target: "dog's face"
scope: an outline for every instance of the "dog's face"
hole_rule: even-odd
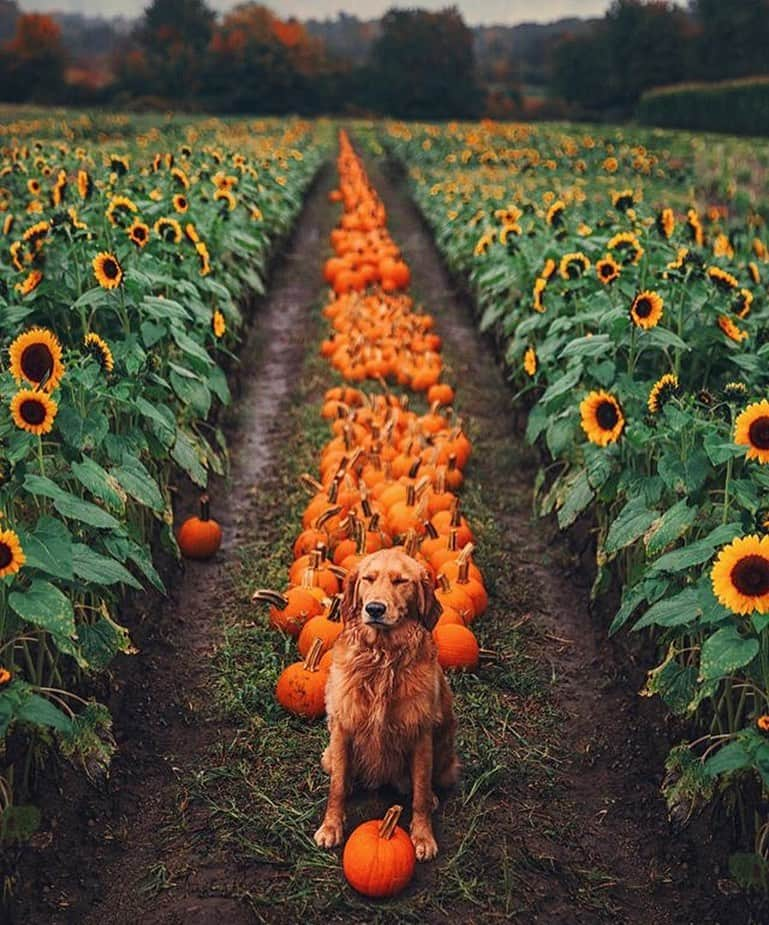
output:
[[[420,621],[429,631],[433,628],[442,609],[435,598],[432,578],[426,568],[399,548],[381,550],[364,558],[356,569],[345,578],[342,616],[345,622],[361,622],[374,628],[388,630],[408,620]]]

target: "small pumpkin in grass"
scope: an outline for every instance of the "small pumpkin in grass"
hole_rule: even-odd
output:
[[[476,638],[470,629],[461,625],[444,623],[435,627],[432,634],[438,650],[438,661],[443,669],[474,669],[478,666],[480,650]]]
[[[270,621],[272,626],[293,636],[298,636],[306,622],[313,617],[323,612],[323,605],[316,589],[309,588],[304,586],[298,586],[288,589],[284,594],[268,589],[261,589],[255,592],[251,599],[253,603],[264,602],[270,604]]]
[[[345,845],[342,858],[343,870],[348,883],[358,892],[368,897],[377,898],[391,897],[401,892],[412,879],[416,864],[415,850],[408,834],[397,824],[404,808],[396,805],[389,809],[382,820],[371,820],[360,825],[352,832]]]
[[[436,402],[443,406],[451,405],[454,399],[454,391],[452,387],[445,383],[436,383],[430,387],[427,394],[427,398],[431,405]]]
[[[294,663],[285,668],[279,677],[276,686],[276,698],[283,708],[297,715],[310,719],[316,719],[325,713],[325,688],[330,663],[328,659],[323,661],[324,647],[322,639],[315,639],[304,661]]]
[[[178,532],[177,541],[183,556],[189,559],[204,560],[211,558],[220,549],[222,538],[222,530],[218,523],[210,517],[210,501],[208,496],[204,494],[200,499],[200,511],[199,516],[194,516],[185,520]]]

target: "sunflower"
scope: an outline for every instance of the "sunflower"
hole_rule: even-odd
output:
[[[3,667],[0,670],[0,689],[1,689],[8,685],[12,679],[12,675],[10,671]]]
[[[130,163],[128,156],[120,155],[111,154],[107,160],[107,164],[113,172],[120,176],[124,175],[129,171]]]
[[[698,215],[695,209],[688,209],[687,216],[687,226],[692,242],[698,246],[702,246],[704,242],[704,232]]]
[[[24,381],[36,387],[42,387],[50,391],[58,386],[64,374],[65,369],[62,363],[62,348],[55,334],[46,328],[34,327],[18,336],[11,344],[9,349],[10,371],[18,384]]]
[[[538,361],[535,347],[529,346],[525,352],[523,365],[525,371],[529,377],[533,377],[537,370]]]
[[[142,222],[137,220],[132,223],[126,230],[127,235],[134,245],[139,249],[143,249],[149,241],[150,231],[149,226]]]
[[[169,217],[162,217],[155,222],[154,229],[156,234],[168,243],[179,244],[182,239],[182,231],[181,226],[177,220]]]
[[[711,571],[711,578],[714,594],[721,604],[733,612],[744,615],[756,611],[763,613],[769,612],[769,535],[760,538],[756,535],[750,535],[745,537],[736,539],[721,549]]]
[[[189,203],[187,197],[181,194],[175,194],[172,199],[173,207],[177,213],[186,213],[189,208]]]
[[[496,238],[496,232],[492,230],[484,233],[478,240],[473,251],[475,256],[482,256],[486,254],[490,246]]]
[[[121,227],[125,227],[131,215],[138,212],[137,207],[133,201],[124,195],[119,195],[112,198],[105,214],[110,223],[114,226]]]
[[[19,428],[36,435],[48,434],[52,429],[53,424],[58,408],[57,404],[49,395],[42,391],[27,390],[18,391],[11,401],[10,408],[14,422]]]
[[[560,227],[563,223],[564,215],[566,207],[565,203],[561,200],[557,200],[549,206],[545,216],[546,223],[550,226],[555,228]]]
[[[4,236],[8,236],[12,230],[15,219],[13,213],[9,213],[5,216],[2,227],[2,232]]]
[[[33,292],[39,285],[42,281],[44,275],[38,269],[32,269],[22,282],[16,284],[15,288],[23,297]]]
[[[27,259],[27,255],[24,253],[23,246],[21,241],[13,241],[9,247],[9,251],[14,268],[19,272],[24,270]]]
[[[748,270],[752,280],[754,284],[758,285],[761,281],[760,272],[758,266],[754,261],[750,261],[747,265]]]
[[[544,312],[546,308],[543,301],[543,295],[547,287],[547,280],[542,277],[538,277],[535,282],[533,292],[533,308],[540,313]]]
[[[233,211],[237,204],[237,198],[229,189],[221,188],[214,193],[214,201],[222,201],[226,202],[228,211]]]
[[[560,260],[559,269],[559,273],[562,278],[567,280],[581,277],[590,267],[590,260],[581,252],[566,253]]]
[[[551,278],[557,269],[557,265],[555,260],[549,257],[545,262],[544,266],[539,275],[543,279],[547,281]]]
[[[186,190],[190,188],[190,182],[185,172],[178,168],[174,167],[171,170],[171,175],[179,187]]]
[[[81,198],[85,200],[89,199],[92,194],[94,186],[92,179],[86,170],[82,169],[78,171],[77,178],[77,182],[78,192]]]
[[[725,398],[734,402],[740,402],[744,401],[748,391],[745,383],[740,381],[728,381],[723,388],[723,393]]]
[[[123,270],[117,258],[112,254],[108,252],[101,252],[93,258],[92,264],[94,275],[99,285],[106,289],[116,289],[121,284],[123,277]]]
[[[602,390],[590,392],[580,404],[581,425],[589,440],[597,445],[604,446],[619,439],[625,424],[625,420],[620,406],[616,398],[607,392]]]
[[[32,178],[27,181],[27,189],[30,194],[34,196],[38,196],[41,190],[41,185],[39,180]]]
[[[252,220],[257,221],[261,221],[263,218],[263,214],[261,210],[258,206],[251,206],[250,213]],[[457,214],[456,212],[453,217],[456,218]],[[450,218],[450,212],[449,215]]]
[[[706,274],[710,280],[716,284],[721,289],[726,292],[739,288],[739,281],[730,273],[716,266],[711,266],[706,269]]]
[[[645,290],[635,296],[630,309],[630,317],[636,326],[646,329],[654,328],[659,322],[663,313],[663,300],[659,294],[650,290]]]
[[[625,212],[633,206],[636,200],[633,190],[628,188],[623,190],[611,192],[611,198],[612,204],[618,211]]]
[[[659,378],[654,384],[651,389],[648,397],[647,404],[648,409],[651,414],[658,414],[669,400],[677,395],[679,390],[679,382],[676,374],[668,373]]]
[[[720,233],[713,242],[713,253],[715,257],[719,257],[731,259],[734,257],[734,249],[727,235]]]
[[[597,275],[602,284],[609,285],[620,276],[620,266],[610,255],[606,255],[603,259],[597,261],[595,267]]]
[[[44,220],[35,223],[24,231],[22,238],[32,248],[39,252],[45,238],[49,235],[51,228],[51,222]]]
[[[722,331],[734,342],[739,343],[748,338],[748,332],[741,329],[726,315],[721,315],[718,319],[718,324]]]
[[[194,246],[200,261],[200,276],[206,276],[211,273],[210,256],[207,246],[204,242],[199,242]]]
[[[667,240],[671,238],[675,228],[675,216],[672,208],[665,208],[661,210],[656,219],[656,227],[659,234]]]
[[[60,169],[56,183],[52,191],[51,198],[52,205],[56,207],[60,206],[63,202],[67,186],[67,176],[66,171]]]
[[[0,578],[17,573],[25,563],[26,558],[21,546],[18,535],[12,530],[0,531]]]
[[[615,173],[618,169],[619,165],[617,159],[612,156],[608,156],[603,162],[602,166],[605,171],[609,173]]]
[[[612,237],[607,244],[608,251],[618,251],[622,263],[629,263],[638,264],[644,254],[644,250],[635,234],[631,232],[620,232]]]
[[[212,318],[212,328],[214,335],[217,339],[222,338],[226,332],[226,322],[224,316],[221,311],[217,309],[214,312]]]
[[[732,307],[734,312],[740,319],[744,319],[750,312],[753,300],[753,295],[751,291],[745,288],[741,288]]]
[[[769,400],[765,399],[751,404],[740,413],[735,422],[734,431],[734,444],[749,447],[745,458],[754,459],[763,464],[769,462]]]
[[[187,223],[184,228],[184,233],[190,242],[194,244],[199,243],[200,239],[199,235],[195,226],[193,223]]]
[[[763,714],[756,719],[756,724],[758,729],[763,732],[769,732],[769,715]]]
[[[74,206],[70,206],[67,211],[68,217],[73,228],[79,230],[88,230],[88,224],[80,220],[77,210]]]
[[[108,375],[114,370],[114,360],[112,352],[107,342],[96,333],[90,332],[84,338],[84,345],[87,354],[95,360],[101,367],[104,372]]]

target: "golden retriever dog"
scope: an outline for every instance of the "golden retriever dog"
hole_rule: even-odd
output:
[[[436,857],[437,849],[430,817],[437,804],[432,787],[447,787],[456,782],[459,766],[454,747],[455,721],[452,708],[452,696],[440,665],[431,632],[442,610],[434,595],[433,580],[426,568],[398,547],[373,553],[362,560],[356,570],[346,575],[341,613],[345,626],[333,649],[333,659],[325,693],[330,742],[323,755],[322,766],[330,774],[330,789],[324,821],[315,834],[315,843],[329,849],[342,843],[345,799],[354,782],[369,788],[391,785],[403,792],[412,791],[411,837],[419,861]]]

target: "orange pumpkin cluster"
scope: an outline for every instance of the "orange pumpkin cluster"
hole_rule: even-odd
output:
[[[392,295],[373,285],[367,291],[335,295],[326,310],[338,335],[350,332],[348,345],[360,362],[377,354],[393,367],[368,367],[365,375],[382,380],[399,368],[400,363],[413,364],[405,383],[414,388],[426,366],[415,358],[435,355],[436,378],[421,385],[431,405],[424,414],[410,409],[408,396],[397,396],[385,386],[379,393],[367,393],[350,384],[328,390],[321,411],[333,433],[320,454],[318,479],[305,475],[303,481],[311,496],[302,515],[302,530],[295,542],[286,592],[258,591],[253,598],[270,604],[270,621],[275,627],[296,637],[304,661],[288,667],[279,681],[276,694],[282,706],[300,715],[314,717],[324,712],[318,694],[325,687],[330,651],[341,631],[339,604],[343,578],[365,555],[399,543],[425,566],[435,580],[436,596],[444,610],[433,632],[440,662],[445,668],[473,668],[478,664],[479,648],[469,625],[486,610],[488,599],[481,572],[472,560],[475,535],[462,513],[458,491],[473,447],[451,405],[455,394],[449,385],[436,381],[440,372],[440,342],[432,339],[422,352],[414,349],[414,333],[432,328],[409,311],[410,301],[405,294]],[[344,229],[346,218],[384,220],[384,209],[369,185],[359,161],[342,134],[340,166]],[[337,352],[328,355],[349,383],[364,377],[336,360]]]
[[[362,165],[352,149],[346,135],[341,133],[338,164],[341,181],[339,190],[332,192],[332,198],[342,201],[344,208],[339,227],[331,232],[331,242],[336,254],[324,263],[324,277],[336,295],[323,311],[332,324],[332,335],[322,343],[321,351],[346,380],[356,382],[366,379],[389,379],[416,391],[426,391],[438,383],[442,369],[440,354],[441,338],[434,331],[434,320],[431,315],[413,311],[413,300],[404,292],[410,282],[410,271],[387,231],[385,207],[369,183]]]

